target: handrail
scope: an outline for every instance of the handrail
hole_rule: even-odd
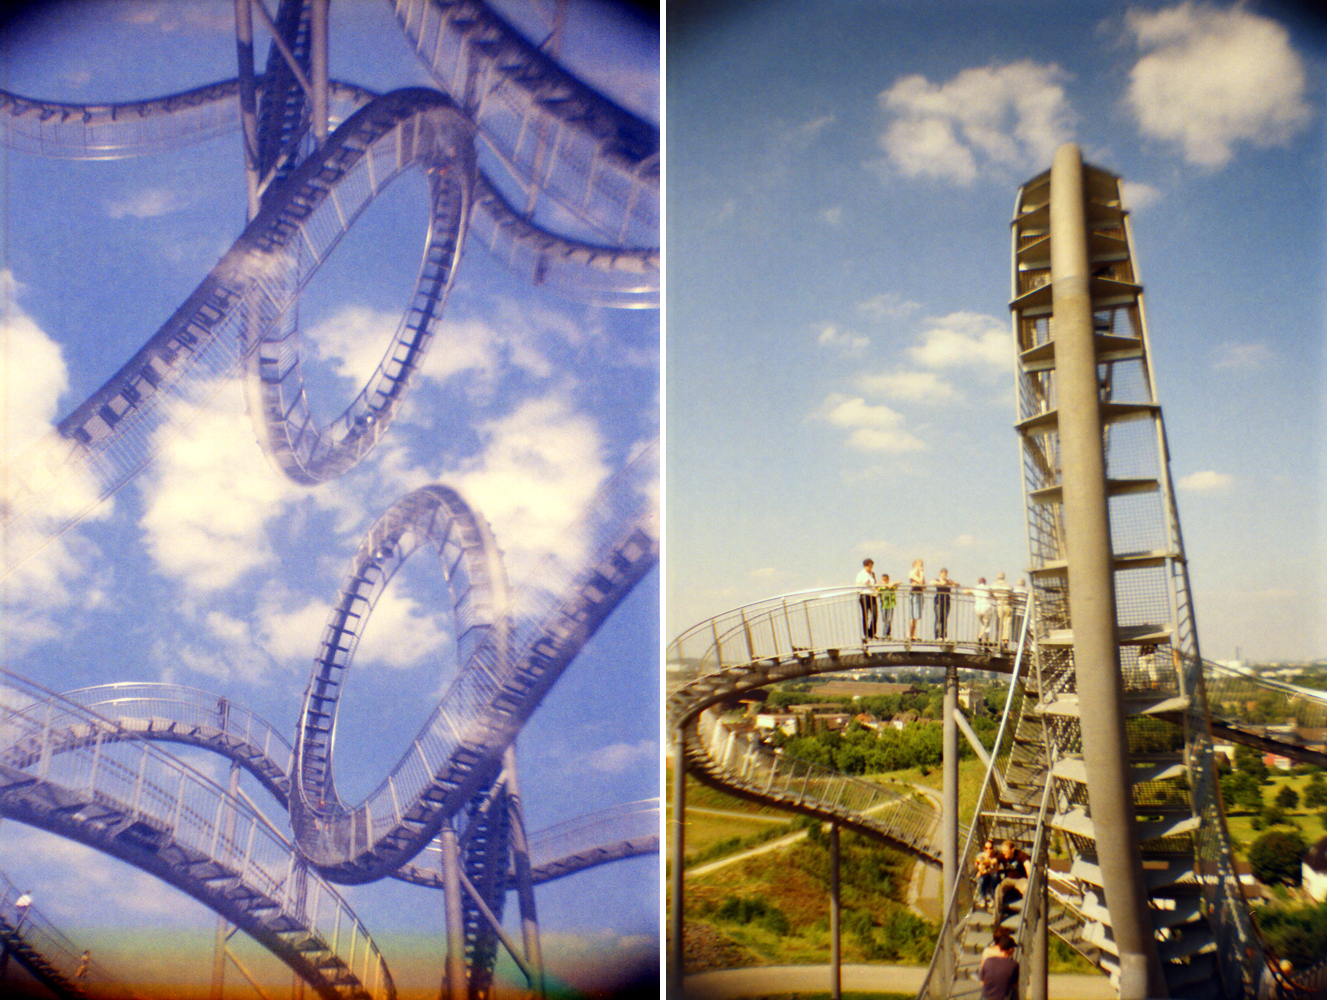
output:
[[[966,649],[989,653],[997,644],[1001,604],[994,598],[986,641],[981,640],[981,627],[975,608],[977,598],[970,588],[956,586],[950,595],[944,631],[937,630],[938,592],[930,585],[916,591],[901,586],[896,592],[889,637],[864,641],[859,587],[841,587],[799,591],[756,602],[719,614],[687,630],[669,643],[666,655],[670,686],[735,665],[825,651],[884,646],[918,650]],[[1016,631],[1020,615],[1025,616],[1026,594],[1006,590],[1008,606]],[[922,600],[916,639],[909,639],[913,593]],[[885,611],[881,608],[877,630],[883,630]]]
[[[996,737],[976,800],[976,806],[957,863],[958,871],[954,879],[949,898],[945,901],[944,912],[936,947],[918,996],[927,998],[942,953],[957,924],[960,907],[970,903],[971,887],[963,874],[971,869],[975,845],[979,842],[978,834],[985,829],[984,814],[994,800],[993,791],[994,779],[1002,760],[1002,749],[1013,735],[1009,728],[1016,704],[1021,707],[1024,696],[1019,683],[1030,648],[1028,641],[1030,626],[1036,614],[1025,614],[1021,624],[1017,652]],[[947,991],[951,984],[943,984],[942,988]]]
[[[297,866],[292,846],[264,815],[148,740],[116,728],[112,720],[4,669],[5,686],[0,704],[0,814],[76,839],[161,877],[208,905],[271,949],[329,1000],[340,996],[329,970],[340,968],[336,976],[351,976],[371,997],[389,1000],[396,992],[374,940],[338,893],[318,873]],[[229,877],[219,884],[218,872]]]
[[[700,713],[694,727],[711,765],[709,775],[730,790],[738,790],[795,811],[844,821],[863,831],[885,836],[900,847],[933,862],[940,855],[930,835],[936,821],[936,811],[928,802],[920,806],[915,791],[901,792],[782,753],[769,753],[755,740],[739,736],[725,727],[712,711]]]

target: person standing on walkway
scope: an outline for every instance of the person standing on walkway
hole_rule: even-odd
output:
[[[984,645],[990,641],[994,606],[992,590],[988,585],[985,577],[979,577],[977,584],[973,589],[974,601],[974,610],[979,624],[978,643]]]
[[[21,926],[27,915],[32,902],[32,890],[27,888],[15,901],[15,907],[17,918],[17,925]]]
[[[979,972],[979,977],[982,985],[981,994],[982,1000],[1013,1000],[1017,990],[1019,975],[1019,964],[1013,957],[1015,946],[1013,938],[1006,932],[999,932],[995,939],[995,953],[982,961]]]
[[[958,585],[949,579],[947,568],[942,568],[938,577],[933,583],[935,590],[934,606],[935,618],[934,627],[936,640],[947,640],[947,620],[951,604],[951,593]]]
[[[863,560],[863,568],[858,574],[855,582],[859,589],[859,600],[861,608],[863,638],[864,642],[875,638],[878,613],[876,591],[876,578],[873,568],[874,564],[872,559],[867,558]]]
[[[991,588],[994,597],[997,623],[997,640],[1001,649],[1009,648],[1013,621],[1012,594],[1004,573],[999,572]]]
[[[880,619],[880,626],[878,630],[879,637],[886,639],[892,638],[892,621],[896,604],[896,591],[898,583],[891,583],[889,574],[881,574],[877,589]]]
[[[922,616],[925,586],[926,585],[923,560],[919,558],[914,560],[909,575],[910,599],[910,616],[909,641],[914,643],[917,639],[917,629]]]

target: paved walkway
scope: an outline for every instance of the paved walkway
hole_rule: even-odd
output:
[[[830,987],[830,968],[826,965],[799,965],[720,970],[715,970],[684,977],[684,1000],[725,1000],[802,992],[827,992]],[[843,991],[916,993],[921,987],[926,971],[925,967],[881,965],[844,965],[841,969],[841,986]],[[1113,1000],[1118,995],[1105,975],[1053,975],[1049,977],[1049,1000]]]

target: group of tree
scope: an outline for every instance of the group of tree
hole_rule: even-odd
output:
[[[917,721],[898,728],[888,725],[873,729],[865,727],[855,720],[845,729],[791,737],[777,730],[768,740],[771,745],[782,748],[784,755],[848,774],[856,775],[887,772],[911,768],[927,769],[940,766],[943,761],[943,725],[937,721]],[[978,717],[972,724],[977,736],[988,749],[993,745],[996,725],[989,717]],[[966,741],[960,741],[960,759],[974,754]]]

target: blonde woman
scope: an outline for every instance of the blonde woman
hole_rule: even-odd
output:
[[[921,618],[924,604],[924,593],[926,582],[923,560],[918,557],[912,564],[909,576],[910,596],[910,617],[909,642],[917,641],[917,628]]]

